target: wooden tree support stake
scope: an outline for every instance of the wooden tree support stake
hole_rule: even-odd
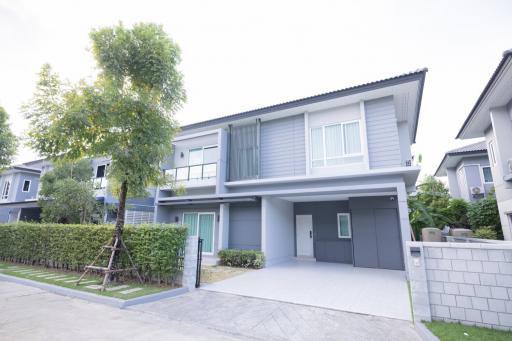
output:
[[[116,273],[122,272],[135,271],[136,274],[141,284],[143,283],[142,279],[124,242],[121,237],[114,236],[114,243],[111,245],[104,245],[96,257],[91,264],[85,267],[85,271],[81,276],[76,282],[75,285],[79,285],[80,282],[90,270],[94,270],[102,272],[104,275],[104,277],[101,288],[101,292],[105,290],[111,276],[111,274]],[[113,266],[115,255],[117,251],[122,252],[126,252],[130,262],[131,266],[130,268],[122,269],[114,269]],[[109,258],[108,266],[106,267],[95,265],[99,259],[106,249],[111,250],[111,254]]]

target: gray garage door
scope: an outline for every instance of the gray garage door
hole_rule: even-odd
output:
[[[353,243],[354,265],[359,267],[380,268],[384,269],[403,270],[404,268],[401,238],[397,210],[393,208],[370,208],[366,209],[356,209],[352,210],[352,233]]]
[[[229,220],[229,248],[233,248],[251,250],[261,250],[261,208],[259,202],[258,205],[236,204],[231,204],[229,212],[230,219]]]

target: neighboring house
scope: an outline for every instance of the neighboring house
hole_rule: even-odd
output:
[[[406,195],[413,190],[421,167],[412,164],[411,146],[415,141],[426,69],[392,78],[185,126],[174,140],[174,153],[163,167],[164,171],[175,176],[178,183],[186,189],[186,194],[178,195],[166,186],[157,189],[155,222],[188,224],[190,233],[199,235],[203,240],[203,253],[214,260],[218,251],[227,248],[262,250],[269,265],[296,257],[351,264],[361,267],[393,269],[404,269],[404,242],[411,239]]]
[[[462,198],[468,201],[475,201],[488,195],[494,187],[492,173],[487,153],[486,142],[482,141],[476,143],[452,150],[446,153],[437,170],[434,176],[441,177],[447,176],[450,195],[455,198]]]
[[[467,139],[485,137],[496,195],[505,240],[512,240],[512,50],[504,52],[502,59],[474,106],[457,135],[458,139]]]
[[[52,162],[45,160],[38,160],[11,167],[0,175],[0,189],[2,190],[0,198],[0,223],[23,221],[39,221],[41,210],[37,202],[41,176],[53,169]],[[116,220],[116,208],[118,201],[109,191],[107,187],[107,170],[110,160],[104,157],[99,157],[91,160],[91,165],[93,170],[92,179],[94,183],[96,199],[100,202],[105,204],[106,212],[104,218],[104,222],[112,222]],[[149,188],[147,198],[131,198],[127,200],[127,205],[125,219],[127,224],[153,223],[154,219],[154,208],[155,188]]]
[[[11,167],[0,174],[0,223],[16,222],[20,220],[29,221],[38,221],[40,218],[40,209],[37,204],[37,197],[39,186],[39,181],[41,170],[44,160],[38,160],[29,162]]]

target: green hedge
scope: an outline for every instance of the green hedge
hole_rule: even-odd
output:
[[[229,249],[219,250],[218,254],[220,261],[221,265],[231,266],[235,267],[254,268],[259,269],[264,266],[265,262],[264,254],[261,251],[249,250]]]
[[[16,224],[0,224],[0,259],[13,262],[79,271],[83,270],[85,265],[91,264],[103,245],[108,244],[113,234],[114,225],[79,225],[57,224],[18,223]],[[172,282],[180,270],[183,252],[187,234],[186,228],[178,225],[148,225],[126,226],[123,234],[123,238],[141,274],[146,281]],[[124,252],[121,258],[122,266],[128,266],[128,260]],[[109,252],[104,252],[102,265],[106,265]]]

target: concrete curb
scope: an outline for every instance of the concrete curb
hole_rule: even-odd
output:
[[[0,274],[0,281],[9,282],[33,287],[57,294],[77,298],[91,302],[107,305],[122,309],[123,308],[135,305],[147,303],[184,294],[189,290],[186,288],[178,288],[165,291],[162,292],[126,300],[98,295],[91,293],[39,282],[28,279],[20,278],[3,274]]]
[[[438,337],[433,334],[424,324],[420,322],[416,322],[415,324],[415,328],[419,335],[423,341],[440,341]]]

